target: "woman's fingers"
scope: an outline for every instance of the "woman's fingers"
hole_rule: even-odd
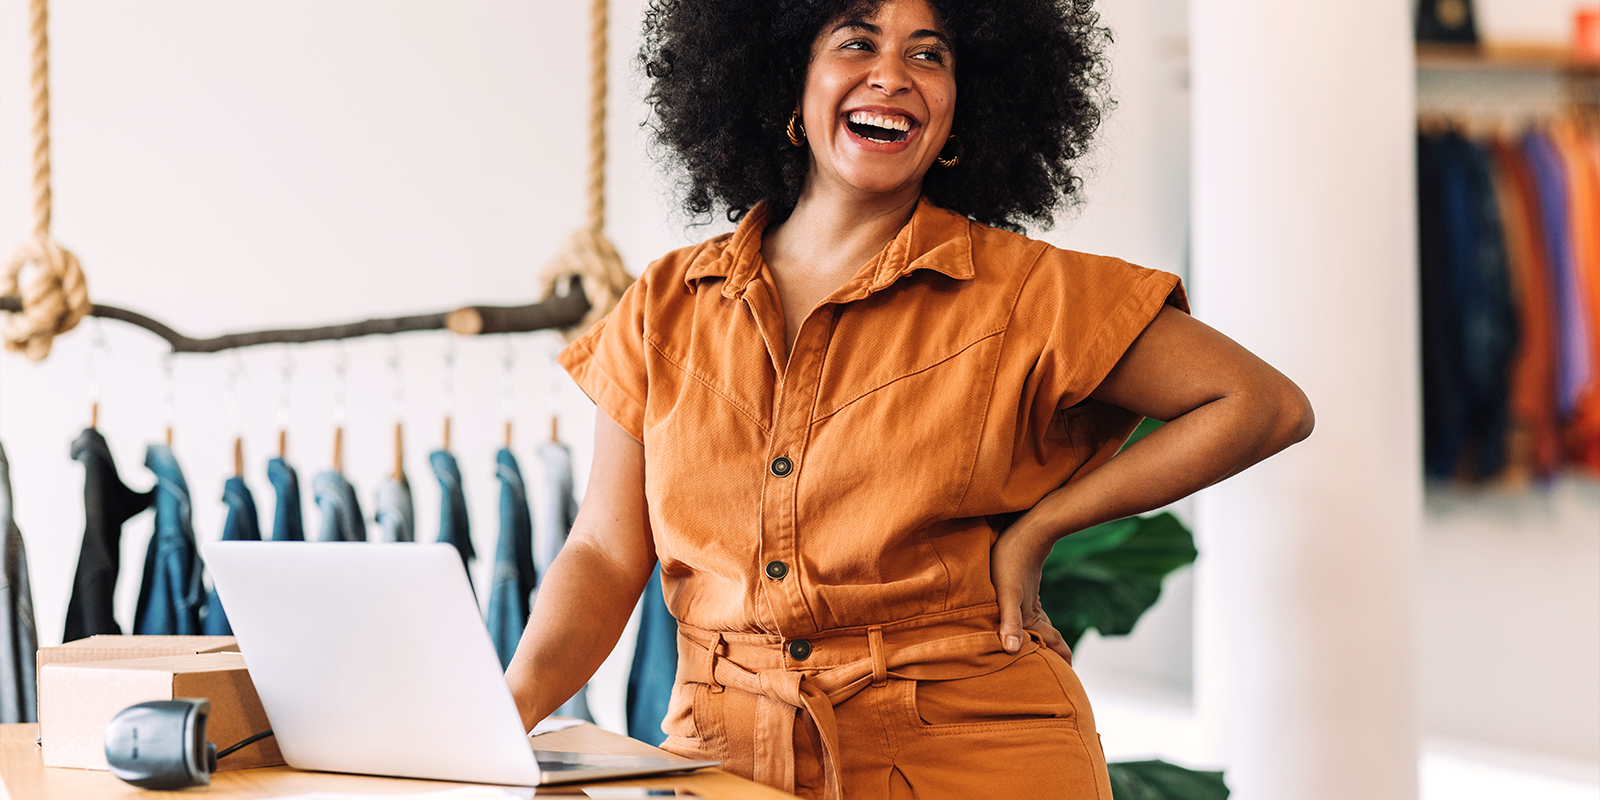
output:
[[[1048,616],[1036,600],[1034,613],[1030,617],[1027,627],[1039,635],[1042,643],[1062,656],[1070,666],[1072,659],[1072,652],[1063,635],[1056,629]]]

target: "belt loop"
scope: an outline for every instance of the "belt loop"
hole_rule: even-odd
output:
[[[886,657],[881,626],[873,626],[868,629],[869,648],[872,665],[873,688],[881,688],[886,685],[887,672]]]
[[[726,644],[721,632],[716,632],[708,648],[709,654],[707,676],[708,684],[712,693],[720,693],[724,691],[724,686],[716,679],[715,670],[718,659],[724,657],[726,653]]]

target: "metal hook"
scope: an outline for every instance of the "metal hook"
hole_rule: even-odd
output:
[[[230,396],[230,405],[236,434],[233,447],[234,471],[235,476],[242,476],[244,471],[242,442],[243,438],[244,414],[241,388],[248,378],[247,370],[241,355],[236,350],[228,366],[227,379],[228,389]]]
[[[170,447],[173,441],[173,433],[175,422],[176,391],[175,370],[175,353],[168,352],[163,354],[161,358],[161,367],[163,375],[163,415],[165,423],[165,444]]]
[[[454,406],[454,374],[457,347],[454,334],[446,332],[445,346],[442,348],[443,368],[441,372],[441,404],[443,415],[443,436],[442,449],[449,450],[451,446],[451,431]]]
[[[91,404],[89,428],[98,428],[98,419],[103,389],[102,381],[96,362],[96,355],[104,355],[109,351],[100,318],[90,317],[91,331],[90,346],[85,361]]]
[[[278,432],[278,454],[280,458],[286,458],[287,430],[289,425],[292,376],[295,370],[295,364],[292,348],[284,347],[278,366],[280,390],[277,414]]]
[[[561,382],[560,378],[564,373],[559,364],[557,357],[562,345],[559,338],[553,338],[554,347],[545,349],[543,364],[546,388],[545,393],[547,409],[550,419],[550,441],[554,443],[559,441],[559,420],[561,407],[560,396]]]
[[[342,473],[343,437],[343,430],[346,418],[346,381],[348,366],[348,357],[342,341],[336,341],[333,365],[335,383],[334,412],[335,424],[333,454],[333,470]]]
[[[391,338],[388,365],[391,372],[392,386],[392,409],[394,420],[394,460],[392,476],[396,482],[404,480],[403,420],[404,402],[404,381],[400,348],[397,340]]]
[[[514,385],[515,350],[510,333],[503,338],[504,345],[502,353],[501,400],[504,424],[505,446],[508,450],[512,446],[513,434],[513,422],[515,406]]]

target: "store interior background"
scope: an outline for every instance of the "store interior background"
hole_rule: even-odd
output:
[[[565,234],[583,224],[588,10],[578,3],[258,0],[225,4],[152,0],[139,3],[54,4],[50,25],[56,238],[81,257],[94,300],[144,311],[193,336],[537,300],[538,274]],[[1399,0],[1356,0],[1337,9],[1236,0],[1124,0],[1103,4],[1104,21],[1115,31],[1113,90],[1118,102],[1091,162],[1084,206],[1037,235],[1063,247],[1108,254],[1189,276],[1198,313],[1289,371],[1318,405],[1320,427],[1299,458],[1334,458],[1346,473],[1399,468],[1395,506],[1412,521],[1378,534],[1400,542],[1399,577],[1373,592],[1357,581],[1320,597],[1389,598],[1403,651],[1393,719],[1402,739],[1420,735],[1421,797],[1600,798],[1600,484],[1573,474],[1540,491],[1421,487],[1414,394],[1392,407],[1394,434],[1362,453],[1325,451],[1340,434],[1340,401],[1322,402],[1322,387],[1367,379],[1344,363],[1296,357],[1294,336],[1277,343],[1207,317],[1208,289],[1231,284],[1189,267],[1230,229],[1208,232],[1204,190],[1190,180],[1231,166],[1208,163],[1206,74],[1229,15],[1249,14],[1264,58],[1284,59],[1297,37],[1317,45],[1285,75],[1347,75],[1348,84],[1278,85],[1284,128],[1307,143],[1368,135],[1371,119],[1339,117],[1351,130],[1298,129],[1293,116],[1384,99],[1381,132],[1399,153],[1417,108],[1474,86],[1414,87],[1407,10]],[[439,332],[292,347],[288,457],[300,469],[310,524],[309,476],[331,464],[336,363],[348,363],[344,466],[365,504],[392,461],[393,358],[401,365],[406,454],[421,540],[437,533],[438,492],[425,458],[441,437],[445,352],[454,348],[454,449],[463,467],[476,547],[475,584],[486,587],[498,527],[493,455],[501,443],[504,360],[512,355],[514,448],[532,484],[551,415],[576,455],[580,497],[589,460],[593,407],[551,361],[562,340],[550,333],[457,340]],[[93,352],[93,322],[61,338],[45,363],[0,354],[0,437],[11,460],[17,519],[26,539],[41,645],[59,642],[83,525],[81,468],[67,456],[70,442],[87,422],[95,374],[100,386],[100,426],[130,484],[148,486],[142,451],[168,424],[161,341],[145,332],[104,322],[105,351]],[[1077,658],[1112,758],[1154,755],[1201,767],[1253,763],[1225,747],[1203,713],[1206,612],[1207,543],[1227,530],[1201,530],[1201,564],[1169,579],[1163,599],[1129,638],[1085,640]],[[172,363],[174,446],[193,492],[197,538],[219,537],[234,436],[243,433],[248,480],[270,525],[266,460],[276,449],[285,347],[265,346],[234,354],[178,356]],[[607,232],[634,273],[658,255],[730,227],[685,219],[651,154],[636,53],[643,2],[612,0]],[[26,0],[0,0],[0,248],[22,241],[29,227]],[[1371,234],[1392,258],[1374,266],[1402,287],[1392,306],[1414,313],[1414,243],[1395,233],[1411,225],[1408,160],[1383,185],[1342,195],[1275,199],[1380,207],[1400,224]],[[1560,43],[1569,37],[1570,0],[1479,0],[1479,29],[1488,40]],[[1334,318],[1320,341],[1395,330],[1364,346],[1403,354],[1377,369],[1415,367],[1415,319]],[[590,689],[599,722],[619,730],[630,632]],[[151,514],[125,528],[118,616],[130,621]],[[1344,269],[1284,248],[1280,270],[1302,287],[1338,286]],[[1332,507],[1361,508],[1370,497],[1355,482],[1322,487]],[[1366,689],[1357,683],[1317,707],[1360,705]],[[1332,635],[1360,659],[1361,629]],[[1329,169],[1374,168],[1328,150]],[[1408,797],[1403,778],[1363,797]],[[1270,797],[1261,787],[1247,776],[1238,798]],[[1321,299],[1313,290],[1297,296],[1313,317]],[[1339,609],[1318,608],[1307,620],[1339,620]],[[1242,303],[1277,304],[1281,294],[1237,298]],[[1338,518],[1320,532],[1339,540]]]

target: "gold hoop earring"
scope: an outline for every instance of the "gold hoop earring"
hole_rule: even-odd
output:
[[[962,150],[960,143],[955,135],[951,134],[947,141],[946,145],[951,142],[955,142],[957,146],[957,155],[947,159],[941,155],[937,156],[935,160],[941,167],[952,168],[959,164]]]
[[[794,147],[802,147],[805,143],[805,130],[803,124],[798,118],[798,110],[792,112],[787,125],[787,136],[789,140]]]

